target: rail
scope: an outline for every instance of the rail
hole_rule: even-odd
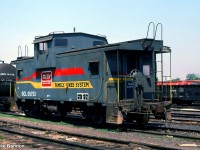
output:
[[[56,34],[64,34],[66,32],[62,31],[52,31],[54,32],[50,32],[49,35]]]
[[[171,52],[171,48],[167,46],[163,46],[162,52],[165,53],[170,53]]]

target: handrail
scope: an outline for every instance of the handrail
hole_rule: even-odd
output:
[[[151,24],[153,24],[153,38],[155,38],[155,26],[154,22],[150,22],[148,26],[147,34],[146,39],[148,38],[149,29]]]
[[[18,47],[18,59],[25,57],[28,57],[28,47],[29,46],[25,45],[25,56],[22,55],[22,49],[20,45]],[[21,56],[20,54],[21,52]]]
[[[149,49],[150,48],[152,44],[155,39],[155,26],[154,22],[150,22],[148,26],[147,35],[145,40],[144,40],[142,45],[143,49]],[[150,26],[151,26],[152,23],[153,25],[153,40],[149,43],[147,43],[149,45],[144,45],[146,44],[148,36]]]
[[[161,40],[163,40],[163,27],[161,23],[158,23],[156,26],[155,35],[154,40],[156,37],[157,29],[160,24],[161,30]]]
[[[25,57],[28,57],[28,47],[29,46],[25,45]]]
[[[22,50],[20,44],[18,47],[18,57],[20,57],[19,54],[20,56],[19,52],[20,53],[19,51],[21,51],[21,58],[22,56]]]
[[[52,31],[54,32],[50,32],[49,35],[56,34],[64,34],[66,32],[62,31]]]

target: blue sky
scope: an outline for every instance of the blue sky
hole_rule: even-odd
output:
[[[194,0],[190,1],[186,0],[161,0],[108,0],[59,0],[0,0],[0,42],[1,46],[0,51],[1,59],[8,63],[16,58],[18,54],[18,47],[20,44],[23,50],[26,44],[29,48],[29,55],[33,55],[33,46],[32,42],[35,36],[40,35],[45,35],[53,31],[58,31],[73,32],[73,28],[76,27],[76,32],[84,32],[94,34],[99,34],[106,35],[109,43],[113,43],[130,40],[145,38],[148,25],[149,22],[162,23],[163,25],[163,35],[164,45],[172,47],[172,78],[181,77],[179,78],[184,79],[188,73],[193,73],[200,74],[200,49],[199,45],[200,35],[200,0]],[[168,56],[165,57],[164,74],[167,75],[169,74]],[[158,32],[157,39],[160,39],[160,33]]]

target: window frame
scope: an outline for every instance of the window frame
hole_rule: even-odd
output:
[[[97,41],[93,41],[93,45],[94,47],[99,46],[105,45],[106,44],[105,41],[95,40]]]
[[[90,63],[88,65],[90,73],[90,76],[99,76],[100,72],[100,69],[99,60],[95,60],[97,61],[91,61],[87,62]],[[97,69],[94,64],[95,63],[97,63],[96,67],[97,65]],[[92,66],[92,64],[93,64],[93,65]]]
[[[54,47],[67,47],[68,45],[68,39],[66,38],[55,38],[54,41]],[[56,45],[56,41],[59,40],[66,40],[66,45]]]
[[[23,70],[22,69],[18,69],[17,72],[17,76],[19,81],[22,81],[23,75]]]
[[[49,47],[49,43],[46,41],[42,42],[39,42],[37,45],[37,49],[39,54],[41,55],[48,54]]]

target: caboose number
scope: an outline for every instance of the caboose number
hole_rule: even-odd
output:
[[[34,91],[22,91],[21,95],[22,93],[22,98],[24,96],[28,96],[32,97],[36,96],[36,92]]]

